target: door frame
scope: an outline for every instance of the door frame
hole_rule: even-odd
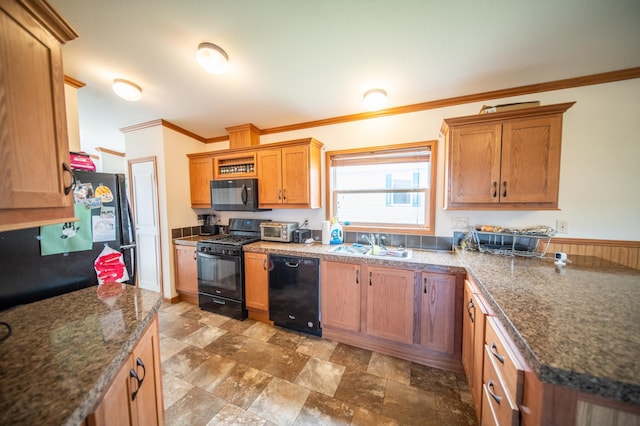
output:
[[[135,201],[133,193],[132,164],[140,163],[151,162],[153,166],[154,177],[153,181],[157,194],[158,189],[157,156],[150,156],[148,157],[143,157],[127,160],[129,197],[132,213],[134,230],[136,226],[135,220],[136,218]],[[158,276],[159,280],[160,293],[164,299],[162,252],[162,234],[160,231],[160,212],[159,197],[156,195],[156,206],[157,218],[156,222],[157,224],[156,229],[158,237],[158,268],[159,272]],[[136,276],[135,286],[139,288],[139,272]],[[139,247],[136,247],[136,254],[139,259]],[[137,237],[135,241],[139,241]]]

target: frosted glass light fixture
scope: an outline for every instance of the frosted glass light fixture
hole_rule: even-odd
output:
[[[130,81],[119,78],[114,79],[112,87],[115,93],[122,98],[128,101],[137,101],[141,99],[142,95],[141,96],[142,89],[136,84]]]
[[[387,95],[385,90],[379,89],[371,89],[364,93],[363,101],[365,108],[370,111],[375,111],[383,108],[386,104],[387,100]]]
[[[201,67],[211,74],[222,74],[226,71],[228,64],[228,55],[222,48],[212,43],[204,42],[199,44],[196,54],[197,61]]]

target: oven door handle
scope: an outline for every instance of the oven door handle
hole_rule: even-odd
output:
[[[209,259],[213,259],[221,257],[221,256],[209,254],[204,253],[200,252],[197,252],[197,254],[200,258],[201,257]]]

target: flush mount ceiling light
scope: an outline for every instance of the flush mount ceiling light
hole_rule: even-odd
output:
[[[387,95],[385,90],[379,89],[371,89],[364,93],[363,101],[365,108],[371,111],[379,110],[385,106],[387,101]]]
[[[201,67],[211,74],[222,74],[226,71],[228,63],[228,55],[223,49],[212,43],[204,42],[199,44],[196,54],[197,61]]]
[[[122,98],[128,101],[137,101],[141,99],[142,95],[141,96],[142,89],[136,84],[130,81],[123,79],[117,78],[114,79],[112,87],[115,93]]]

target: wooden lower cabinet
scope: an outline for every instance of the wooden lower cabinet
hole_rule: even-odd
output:
[[[321,276],[323,280],[321,285],[322,315],[322,327],[332,327],[357,332],[361,331],[361,278],[360,265],[356,264],[324,261],[321,267]]]
[[[94,412],[87,417],[86,422],[87,426],[158,425],[164,425],[164,410],[159,345],[158,322],[156,317],[144,333],[104,394]]]
[[[411,270],[406,270],[366,265],[366,334],[373,336],[409,344],[413,343],[413,336],[414,314],[413,309],[415,272]]]
[[[268,293],[268,255],[265,253],[260,253],[244,252],[244,259],[245,287],[245,293],[246,307],[249,312],[249,316],[252,317],[252,313],[256,313],[258,316],[266,314],[266,319],[268,319],[269,304]]]
[[[486,303],[478,293],[476,286],[470,278],[465,280],[464,295],[463,327],[462,350],[462,362],[471,391],[473,402],[477,417],[481,419],[482,399],[483,368],[484,358],[483,353],[486,318],[489,312]]]
[[[422,272],[419,290],[420,294],[420,344],[428,349],[446,353],[451,355],[460,350],[460,345],[455,344],[459,342],[460,330],[460,321],[456,321],[456,312],[459,308],[456,298],[456,275]]]
[[[422,298],[422,271],[395,268],[364,264],[323,260],[321,264],[321,306],[323,337],[422,364],[457,372],[463,372],[460,361],[461,351],[461,309],[455,305],[461,305],[463,276],[432,273],[424,273],[427,280],[427,294]]]
[[[175,264],[176,288],[181,300],[198,305],[197,259],[196,246],[174,244]]]

